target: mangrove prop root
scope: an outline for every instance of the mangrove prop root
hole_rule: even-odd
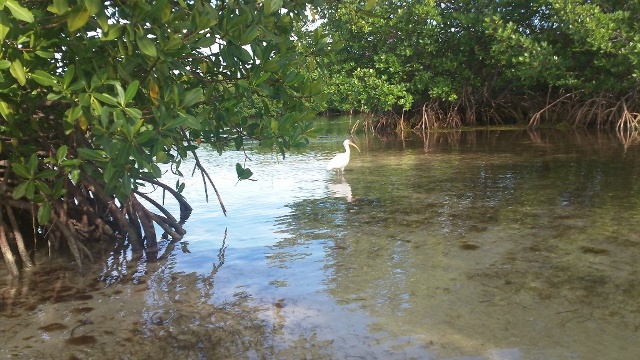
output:
[[[180,206],[180,223],[184,223],[184,222],[189,216],[192,211],[192,208],[181,194],[172,188],[165,184],[157,180],[153,179],[141,179],[149,183],[160,187],[171,194],[178,202]],[[161,205],[156,207],[161,208]]]
[[[421,132],[442,128],[458,128],[463,126],[514,124],[525,123],[534,128],[547,124],[567,124],[576,127],[589,127],[604,128],[608,127],[636,130],[640,129],[640,88],[631,89],[627,94],[614,95],[604,92],[597,94],[590,94],[583,89],[569,92],[561,88],[548,87],[546,96],[542,93],[525,91],[521,93],[516,93],[506,90],[500,93],[492,93],[488,87],[478,88],[464,86],[460,98],[451,102],[432,98],[424,102],[421,106],[413,109],[414,116],[409,122],[414,131]],[[379,134],[395,130],[401,132],[407,120],[395,114],[382,113],[373,130]]]
[[[119,198],[105,191],[108,187],[98,173],[91,175],[87,172],[76,182],[66,175],[48,177],[37,180],[46,184],[48,189],[60,188],[60,183],[54,181],[62,181],[62,196],[53,198],[39,186],[35,197],[14,199],[15,188],[26,181],[12,171],[12,165],[8,159],[0,159],[0,250],[11,275],[18,275],[20,269],[34,266],[27,240],[33,236],[33,247],[40,240],[47,240],[50,252],[66,247],[81,271],[88,261],[94,261],[87,244],[104,241],[117,241],[123,244],[128,243],[135,253],[145,251],[148,261],[155,261],[158,254],[158,227],[163,230],[162,238],[171,237],[171,244],[181,239],[186,234],[183,226],[193,209],[178,191],[156,179],[141,178],[135,180],[153,185],[153,190],[159,190],[171,194],[179,205],[180,214],[179,221],[162,205],[148,195],[135,189],[125,198]],[[56,165],[43,160],[55,157],[61,144],[55,141],[46,144],[47,151],[36,152],[39,169],[56,170]],[[74,132],[74,136],[67,142],[69,159],[78,158],[77,146],[92,146],[81,132]],[[216,192],[221,206],[226,215],[226,210],[211,179],[194,152],[197,168],[201,171],[205,185],[211,185]],[[46,202],[50,205],[51,213],[46,224],[39,224],[42,218]]]
[[[134,193],[139,196],[151,204],[155,207],[161,212],[165,215],[165,217],[175,223],[179,223],[178,222],[168,210],[156,201],[145,194],[138,191]]]
[[[6,232],[2,208],[0,205],[0,250],[11,275],[16,276],[19,274],[15,259],[11,251],[6,234]],[[5,164],[4,172],[2,181],[0,184],[0,203],[4,203],[8,178],[10,171],[10,165],[8,161]]]
[[[104,193],[105,185],[101,180],[84,175],[79,183],[74,183],[69,180],[64,183],[65,195],[58,199],[47,199],[51,205],[51,219],[44,225],[37,224],[38,205],[26,199],[13,199],[14,186],[19,183],[17,178],[7,179],[16,174],[10,174],[7,161],[1,161],[0,166],[0,201],[0,250],[9,271],[14,276],[18,276],[20,269],[34,266],[23,235],[28,234],[34,229],[33,235],[36,239],[48,239],[49,251],[57,250],[62,246],[68,249],[79,270],[83,271],[88,261],[93,261],[92,253],[86,245],[92,242],[109,241],[128,241],[135,253],[145,251],[148,261],[156,261],[159,252],[156,225],[164,231],[163,236],[171,236],[171,243],[181,240],[185,233],[183,225],[193,209],[181,194],[157,180],[141,180],[155,185],[155,189],[162,189],[172,194],[180,206],[180,217],[179,221],[165,208],[146,194],[134,190],[124,202]],[[144,205],[140,200],[145,199]],[[155,213],[156,209],[161,215]]]
[[[101,217],[97,215],[93,207],[86,198],[76,187],[72,186],[68,188],[69,192],[73,195],[78,204],[81,208],[83,214],[90,218],[90,221],[96,225],[105,235],[110,236],[114,235],[113,231],[105,222]]]
[[[7,216],[9,219],[13,232],[15,241],[18,248],[18,251],[25,267],[28,268],[33,267],[33,264],[27,252],[21,232],[19,231],[19,227],[12,209],[10,205],[5,206]]]
[[[18,268],[16,264],[15,259],[11,250],[8,243],[5,231],[5,227],[3,222],[0,222],[0,249],[2,253],[3,257],[11,275],[14,276],[18,276],[19,274]]]
[[[128,236],[134,250],[141,250],[141,240],[122,211],[115,205],[115,199],[108,199],[104,194],[100,186],[92,179],[88,177],[84,177],[85,183],[89,184],[91,190],[102,203],[106,204],[107,210],[116,220],[121,229],[123,229]]]
[[[142,230],[138,215],[136,211],[134,211],[130,198],[126,206],[123,206],[124,215],[128,215],[127,217],[128,221],[136,236],[137,242],[132,244],[134,251],[140,250],[144,248]]]
[[[146,249],[148,253],[157,252],[157,239],[155,229],[153,225],[152,219],[148,215],[149,211],[139,202],[133,193],[130,198],[131,210],[137,213],[139,222],[144,232],[144,236],[146,240]]]

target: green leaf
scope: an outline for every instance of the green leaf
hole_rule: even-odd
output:
[[[45,169],[37,174],[36,178],[41,179],[53,178],[54,177],[59,174],[59,171],[54,169]]]
[[[136,38],[137,44],[141,52],[146,55],[153,57],[157,57],[157,51],[155,43],[151,39],[147,38],[144,34],[137,34]]]
[[[162,175],[162,172],[160,168],[154,163],[153,163],[149,166],[151,166],[151,172],[154,177],[159,179]]]
[[[29,171],[25,165],[20,163],[12,163],[12,167],[14,172],[19,176],[23,178],[27,179],[31,178]]]
[[[168,161],[168,157],[165,151],[160,151],[156,153],[156,161],[159,163],[165,163]]]
[[[59,163],[65,158],[68,151],[68,149],[67,145],[63,145],[59,147],[56,153],[56,159],[58,162]]]
[[[35,183],[32,181],[28,181],[27,183],[26,181],[25,196],[29,199],[33,199],[33,198],[35,191]]]
[[[34,73],[30,75],[31,80],[32,79],[41,85],[46,86],[51,86],[55,84],[56,84],[56,78],[49,74],[41,70],[35,70]]]
[[[115,181],[115,176],[117,175],[115,166],[111,163],[108,163],[105,168],[103,176],[103,180],[107,183],[112,183],[114,179]]]
[[[81,176],[81,173],[79,169],[75,169],[71,171],[70,174],[71,179],[74,184],[78,184]]]
[[[139,109],[133,108],[124,108],[125,113],[136,120],[140,119],[142,117],[142,113]]]
[[[0,70],[3,70],[9,68],[11,66],[11,62],[7,60],[2,59],[1,61],[0,59]]]
[[[183,107],[189,107],[193,105],[202,99],[203,95],[203,90],[200,88],[194,88],[186,93],[184,96],[182,104]]]
[[[370,11],[371,10],[376,6],[376,0],[367,0],[365,7],[365,9]]]
[[[125,97],[125,104],[131,101],[132,101],[136,94],[139,87],[139,82],[140,81],[136,80],[132,82],[131,82],[127,88],[126,90]]]
[[[89,94],[84,92],[79,94],[78,93],[78,97],[77,104],[79,104],[81,106],[87,107],[90,106],[91,98]]]
[[[201,38],[200,39],[195,45],[198,48],[208,48],[214,45],[218,40],[216,36],[205,36]],[[170,41],[167,45],[167,47],[171,45],[176,46]],[[180,44],[184,43],[180,38]]]
[[[28,168],[30,175],[30,177],[33,177],[35,174],[37,170],[38,163],[39,161],[37,156],[34,152],[30,157],[30,159],[28,163]]]
[[[247,31],[243,34],[242,41],[243,44],[247,44],[254,40],[259,34],[259,30],[260,30],[258,26],[254,24],[246,30]]]
[[[3,43],[6,36],[10,29],[10,22],[8,16],[2,11],[0,11],[0,43]]]
[[[119,83],[116,83],[115,86],[117,94],[117,101],[119,104],[119,105],[124,107],[125,105],[125,92],[122,87]]]
[[[101,9],[101,1],[99,0],[85,0],[85,7],[87,8],[89,15],[94,15],[98,13]]]
[[[83,6],[76,6],[69,14],[67,18],[67,24],[69,31],[74,32],[84,26],[88,22],[90,15],[88,10]]]
[[[48,185],[44,182],[40,180],[35,180],[34,182],[35,186],[40,192],[40,193],[45,195],[49,195],[51,194],[51,190]]]
[[[278,70],[281,66],[281,61],[278,59],[274,58],[264,62],[262,65],[262,69],[266,72],[273,72]]]
[[[53,59],[55,57],[55,53],[51,51],[47,51],[37,50],[35,53],[39,56],[43,58],[49,59]]]
[[[9,9],[14,17],[18,19],[29,23],[34,21],[34,17],[32,13],[26,8],[21,6],[17,1],[13,0],[5,0],[5,4]]]
[[[66,193],[66,189],[63,188],[64,184],[64,180],[60,178],[55,181],[54,186],[52,190],[52,197],[56,198],[60,197]]]
[[[69,86],[68,90],[72,91],[76,91],[81,89],[86,86],[86,82],[83,80],[79,80]]]
[[[123,192],[124,197],[128,196],[130,192],[132,185],[132,183],[128,172],[125,172],[122,180],[123,186],[120,190],[124,191]]]
[[[103,33],[102,36],[104,36],[104,32],[105,33],[109,31],[109,19],[108,19],[106,14],[103,12],[96,17],[96,21],[97,21]],[[103,40],[102,37],[101,40]]]
[[[104,32],[103,33],[101,39],[103,41],[108,41],[113,40],[120,37],[123,27],[123,26],[119,24],[117,25],[113,25],[108,28],[108,31]]]
[[[183,126],[183,125],[192,129],[196,129],[196,130],[201,128],[201,124],[200,123],[195,116],[189,114],[183,113],[179,113],[181,116],[178,121],[182,124],[179,126]]]
[[[271,14],[277,11],[281,8],[283,4],[283,0],[265,0],[263,4],[264,8],[266,14]]]
[[[67,0],[53,0],[53,4],[55,8],[57,14],[60,15],[65,14],[68,9],[69,8]]]
[[[16,59],[10,66],[10,72],[12,75],[18,82],[21,86],[24,86],[26,82],[26,77],[25,70],[21,63],[19,59]]]
[[[234,53],[238,59],[245,63],[248,63],[252,61],[252,56],[250,52],[246,49],[242,47],[237,46],[239,47],[234,47],[233,50]]]
[[[63,96],[63,94],[59,93],[51,93],[47,94],[47,100],[52,101],[56,100]]]
[[[60,163],[61,166],[70,167],[75,167],[81,164],[81,160],[79,159],[65,159],[67,160],[62,160]]]
[[[92,96],[97,99],[105,103],[110,104],[108,105],[118,106],[118,101],[112,96],[108,94],[102,93],[92,93]]]
[[[69,109],[68,112],[67,122],[72,123],[82,114],[82,109],[80,106],[76,106],[76,107]]]
[[[75,74],[75,65],[70,65],[66,70],[65,74],[64,74],[62,86],[65,89],[67,89],[71,83],[72,80]]]
[[[15,200],[19,199],[25,195],[27,186],[29,182],[25,182],[18,184],[14,189],[12,195]]]
[[[251,170],[248,168],[243,168],[241,164],[239,163],[236,164],[236,169],[237,175],[239,180],[246,180],[250,178],[253,174]]]
[[[45,225],[50,219],[51,215],[51,203],[45,201],[44,203],[40,204],[37,214],[38,223],[41,225]]]
[[[104,151],[100,151],[92,149],[84,148],[78,148],[77,151],[81,158],[88,160],[99,161],[109,161],[109,159],[104,157]]]
[[[254,81],[254,86],[256,86],[260,84],[270,77],[271,75],[271,73],[267,72],[263,73],[262,73],[260,77]]]
[[[13,111],[10,105],[4,101],[0,100],[0,115],[1,115],[6,119],[4,120],[11,121],[13,118]]]

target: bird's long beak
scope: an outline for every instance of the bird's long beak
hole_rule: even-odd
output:
[[[358,149],[359,152],[361,152],[357,145],[355,143],[351,142],[349,144],[353,146],[357,149]]]

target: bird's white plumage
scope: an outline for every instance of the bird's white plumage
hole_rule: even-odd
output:
[[[345,149],[345,153],[340,153],[334,156],[328,163],[326,169],[329,170],[338,170],[341,174],[349,162],[350,158],[350,150],[349,145],[353,146],[360,151],[360,149],[353,143],[348,139],[343,142]]]

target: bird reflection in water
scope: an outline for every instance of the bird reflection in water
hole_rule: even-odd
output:
[[[333,196],[337,198],[345,198],[349,202],[355,202],[357,197],[352,196],[352,191],[350,186],[346,180],[343,175],[337,175],[333,182],[328,184],[328,189]]]

